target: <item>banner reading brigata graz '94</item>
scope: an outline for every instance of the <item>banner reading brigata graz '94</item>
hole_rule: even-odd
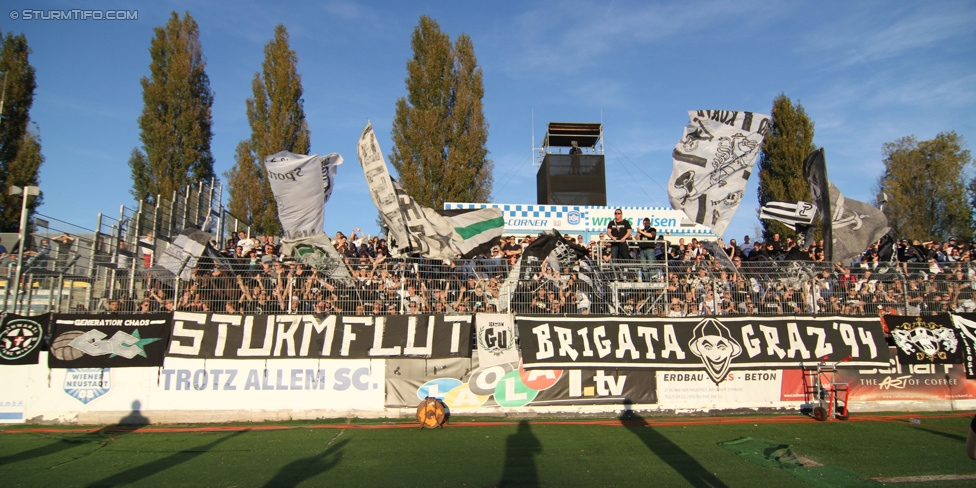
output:
[[[172,338],[166,356],[198,358],[329,358],[356,359],[391,357],[450,358],[471,356],[472,315],[386,316],[284,315],[239,315],[174,312]]]
[[[763,317],[629,318],[541,317],[517,316],[516,320],[524,368],[562,368],[569,369],[594,368],[703,369],[716,385],[724,381],[730,369],[760,369],[804,366],[814,364],[821,359],[831,362],[844,362],[850,366],[888,366],[889,355],[879,318],[831,317],[792,317],[777,319]]]
[[[169,341],[172,314],[166,313],[152,314],[121,314],[103,315],[57,314],[53,316],[50,351],[48,362],[49,368],[104,368],[162,366],[165,348]]]

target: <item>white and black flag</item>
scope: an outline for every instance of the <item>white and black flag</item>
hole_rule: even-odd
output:
[[[890,228],[887,224],[887,219],[881,210],[866,203],[844,197],[834,185],[830,182],[829,189],[832,210],[831,225],[833,240],[832,261],[845,261],[861,254],[868,247],[889,232]]]
[[[324,215],[324,207],[332,192],[337,166],[343,163],[342,157],[335,152],[326,156],[296,154],[286,151],[281,151],[265,158],[264,162],[268,179],[278,207],[278,215],[286,239],[297,239],[316,236],[323,233]]]
[[[358,155],[373,201],[389,230],[391,255],[396,256],[411,254],[418,254],[428,258],[452,259],[460,255],[467,258],[483,253],[493,245],[498,243],[504,229],[504,220],[500,209],[488,208],[443,213],[419,204],[391,177],[380,149],[372,125],[368,123],[358,142]]]
[[[158,271],[162,268],[180,277],[181,280],[188,281],[192,278],[192,272],[196,267],[199,260],[206,250],[212,237],[211,233],[193,228],[187,228],[182,231],[162,253],[153,269]]]
[[[798,224],[802,228],[811,224],[817,212],[817,207],[815,204],[801,201],[796,203],[786,202],[770,202],[760,208],[760,219],[773,220],[781,222],[799,231]]]
[[[862,253],[868,246],[876,242],[890,230],[886,218],[880,209],[856,200],[845,198],[827,177],[824,151],[822,147],[809,155],[804,162],[804,176],[810,186],[815,202],[819,208],[821,219],[821,225],[825,256],[828,262],[838,262],[847,260]]]
[[[690,122],[673,151],[673,169],[668,186],[669,198],[673,208],[683,210],[690,219],[711,228],[715,234],[722,235],[742,200],[748,179],[760,150],[763,138],[769,127],[769,116],[750,112],[710,110],[688,111]]]

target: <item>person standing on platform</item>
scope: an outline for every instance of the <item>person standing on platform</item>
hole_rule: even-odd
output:
[[[582,150],[580,149],[576,140],[571,141],[572,146],[569,152],[570,158],[570,175],[577,175],[581,174],[580,154],[582,154]]]
[[[652,268],[656,257],[658,238],[655,228],[650,226],[650,218],[644,218],[642,222],[642,227],[638,229],[639,255],[642,266],[645,266],[643,274],[649,280],[652,272]]]
[[[633,238],[632,233],[632,227],[629,221],[622,218],[622,210],[618,207],[614,212],[614,219],[608,223],[607,232],[610,238],[611,242],[612,260],[617,261],[627,259],[631,259],[629,248],[626,241]]]

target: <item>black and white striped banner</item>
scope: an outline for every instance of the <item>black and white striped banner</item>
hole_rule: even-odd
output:
[[[762,219],[779,221],[796,229],[796,225],[810,225],[815,217],[818,208],[812,203],[800,201],[795,203],[785,202],[770,202],[761,208],[760,213],[760,218]]]

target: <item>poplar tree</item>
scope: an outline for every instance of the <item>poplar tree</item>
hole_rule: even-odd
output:
[[[264,48],[265,56],[261,72],[256,73],[252,81],[253,98],[246,100],[246,111],[251,130],[251,138],[238,144],[234,166],[224,175],[228,180],[230,198],[229,207],[232,214],[251,223],[253,228],[260,233],[274,235],[280,234],[282,228],[278,218],[277,206],[263,166],[265,157],[283,150],[299,154],[308,154],[310,146],[310,135],[303,107],[301,77],[297,70],[298,56],[289,46],[289,35],[284,25],[279,24],[275,29],[274,38]]]
[[[199,39],[198,25],[188,12],[181,19],[176,12],[172,12],[169,20],[164,27],[156,27],[150,45],[150,76],[142,78],[144,108],[138,120],[142,150],[134,149],[129,160],[133,182],[132,194],[136,199],[156,203],[157,194],[165,199],[189,185],[214,178],[214,159],[211,152],[212,122],[211,109],[214,97],[205,68],[206,64]]]
[[[761,206],[774,201],[794,203],[800,201],[815,203],[803,174],[803,161],[815,148],[813,143],[814,125],[799,103],[794,104],[785,94],[781,94],[773,100],[770,129],[764,138],[759,160],[759,178],[758,199]],[[780,222],[767,220],[761,220],[763,240],[772,240],[773,234],[780,233],[784,241],[787,236],[796,237],[796,231]]]
[[[8,188],[13,187],[37,186],[39,182],[39,169],[44,161],[39,133],[29,116],[36,86],[34,69],[29,62],[30,49],[23,33],[15,36],[8,32],[5,36],[0,31],[0,74],[2,78],[2,110],[0,122],[0,232],[18,232],[23,195],[9,195]],[[32,216],[42,200],[40,196],[28,198],[28,215]]]
[[[882,147],[885,169],[878,180],[877,188],[888,197],[883,209],[889,224],[897,237],[925,241],[933,239],[943,241],[951,237],[967,242],[972,238],[974,230],[972,204],[967,198],[967,184],[972,189],[973,183],[965,180],[973,162],[970,152],[965,149],[962,137],[951,131],[938,134],[933,140],[919,141],[913,136],[903,137],[893,142],[885,143]]]
[[[398,99],[392,131],[394,146],[389,159],[399,175],[398,181],[419,204],[438,209],[447,201],[468,202],[484,202],[490,200],[493,164],[486,148],[488,124],[483,114],[482,99],[484,95],[482,72],[477,63],[472,40],[462,33],[453,44],[447,34],[442,33],[436,21],[423,15],[412,36],[413,57],[407,64],[407,97]]]

